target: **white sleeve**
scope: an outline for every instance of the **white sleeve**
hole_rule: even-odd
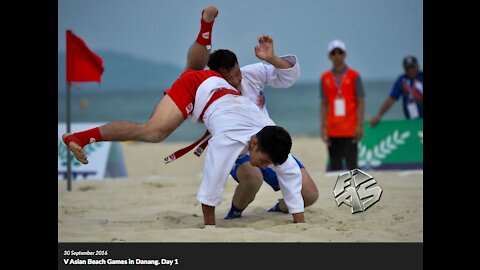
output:
[[[205,160],[202,178],[199,189],[197,193],[197,200],[206,205],[211,206],[218,206],[221,202],[226,182],[231,169],[235,163],[235,161],[245,147],[245,144],[231,139],[224,134],[226,133],[220,133],[212,136],[208,143],[209,145]]]
[[[245,66],[241,68],[242,76],[246,79],[257,88],[263,89],[267,85],[276,88],[287,88],[293,85],[297,80],[300,76],[300,69],[296,55],[287,55],[280,57],[293,65],[293,67],[287,69],[283,69],[277,68],[270,64],[258,63]]]
[[[277,175],[278,180],[282,194],[284,200],[289,210],[290,215],[291,214],[304,212],[304,203],[303,198],[301,194],[302,184],[302,177],[299,165],[297,163],[291,154],[289,154],[288,158],[283,164],[275,166],[274,169]]]

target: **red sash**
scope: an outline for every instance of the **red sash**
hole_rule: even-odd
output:
[[[208,129],[201,138],[196,141],[192,144],[179,150],[168,156],[164,160],[165,164],[169,163],[179,158],[190,151],[199,144],[203,141],[203,143],[195,150],[194,154],[199,157],[201,155],[208,145],[208,141],[211,137]],[[212,103],[221,97],[228,94],[235,95],[240,95],[239,91],[228,89],[220,89],[215,92],[207,103],[199,116],[199,120],[202,121],[203,116],[205,112]]]

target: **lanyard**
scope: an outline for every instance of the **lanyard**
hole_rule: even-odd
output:
[[[337,88],[337,97],[342,97],[342,93],[341,89],[344,82],[346,76],[346,72],[342,73],[344,74],[337,74],[333,73],[335,87]]]

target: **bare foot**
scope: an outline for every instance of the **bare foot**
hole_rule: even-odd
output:
[[[204,9],[203,18],[204,21],[208,23],[213,21],[218,14],[218,10],[215,6],[211,5]]]
[[[86,155],[83,151],[82,147],[75,142],[73,141],[71,141],[67,146],[71,151],[76,159],[80,162],[84,164],[88,164],[87,156]],[[64,140],[67,136],[72,135],[72,133],[62,134],[62,138],[63,142]]]

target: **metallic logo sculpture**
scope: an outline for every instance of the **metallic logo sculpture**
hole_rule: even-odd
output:
[[[337,206],[339,206],[344,203],[352,208],[352,214],[365,211],[374,204],[379,201],[383,190],[378,185],[374,186],[377,182],[373,177],[358,169],[355,169],[339,175],[333,191]]]

